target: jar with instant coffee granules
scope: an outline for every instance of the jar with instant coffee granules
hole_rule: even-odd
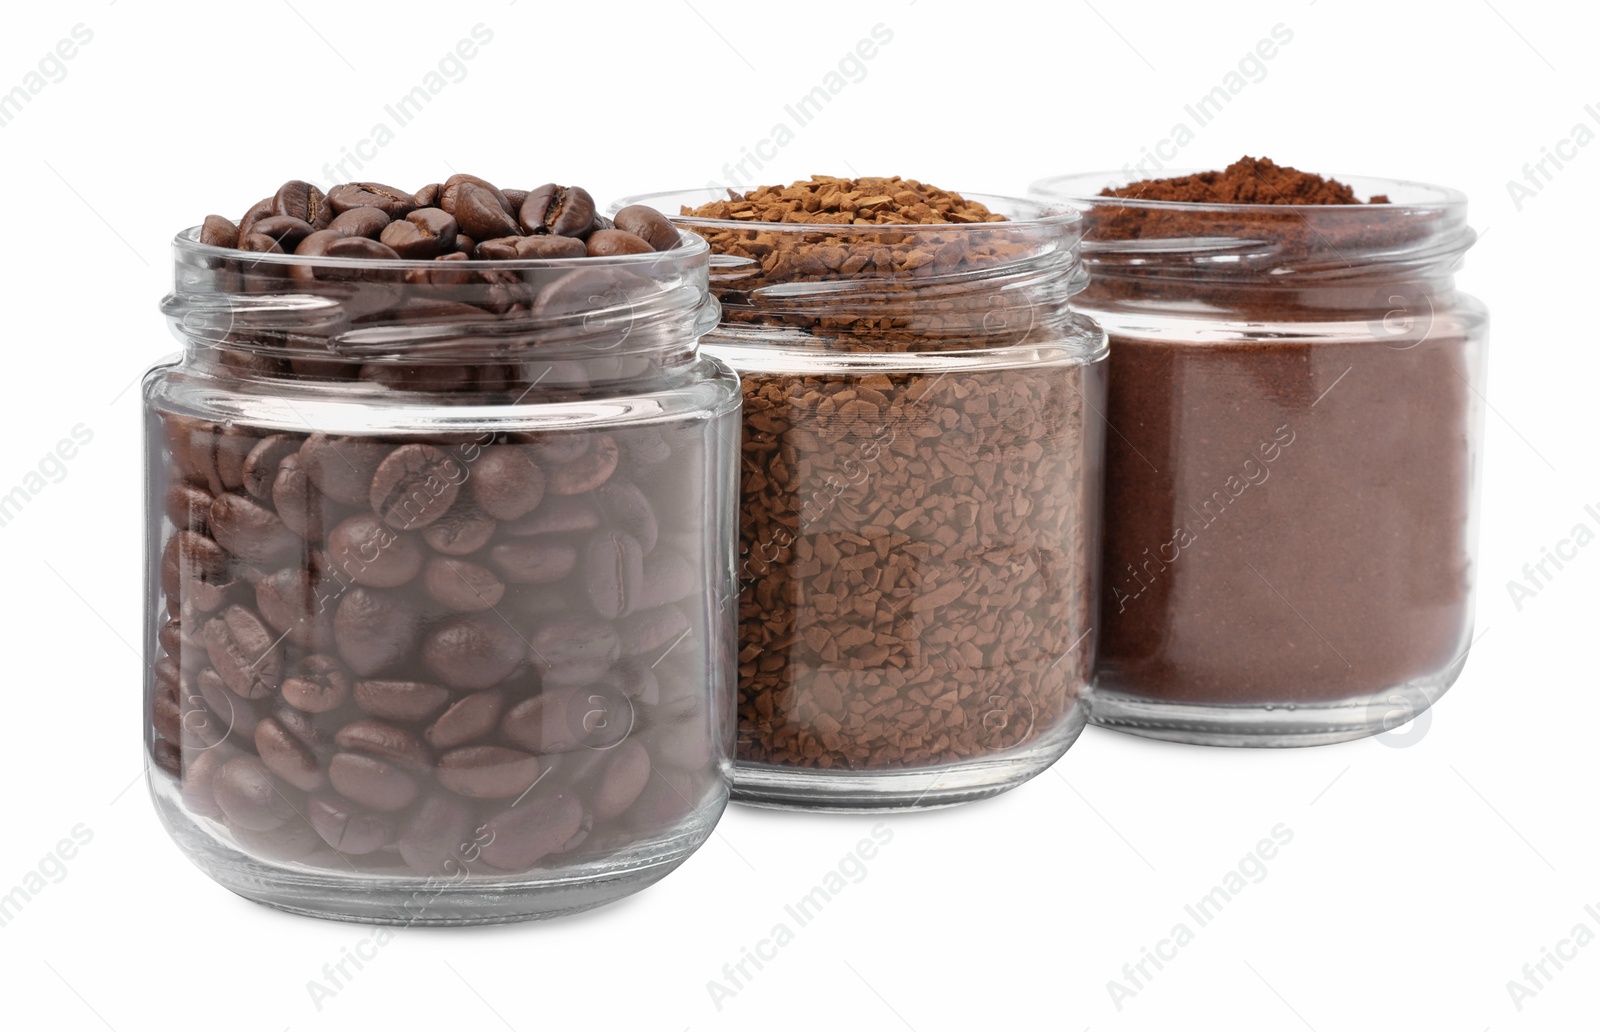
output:
[[[709,240],[724,322],[703,343],[741,373],[744,396],[739,615],[739,722],[734,798],[774,806],[840,809],[904,808],[950,804],[1001,792],[1042,771],[1069,747],[1086,721],[1085,694],[1093,664],[1105,357],[1104,334],[1067,302],[1083,286],[1077,213],[1021,200],[953,195],[908,180],[816,180],[728,201],[704,190],[634,199],[678,215],[673,221]]]
[[[1149,737],[1215,745],[1310,745],[1358,738],[1391,728],[1429,707],[1458,676],[1470,647],[1486,310],[1454,287],[1454,273],[1473,241],[1462,194],[1432,185],[1358,178],[1335,182],[1249,158],[1223,171],[1134,184],[1108,173],[1041,180],[1033,193],[1082,208],[1089,229],[1084,254],[1093,278],[1078,304],[1107,327],[1112,348],[1102,620],[1094,721]]]
[[[668,874],[708,837],[728,798],[734,731],[734,536],[739,388],[729,369],[697,352],[697,338],[716,322],[706,242],[659,219],[627,222],[652,242],[598,217],[581,188],[504,191],[463,175],[413,195],[377,184],[348,184],[328,192],[292,182],[236,224],[216,216],[175,239],[174,289],[162,306],[184,350],[146,376],[148,593],[145,733],[155,807],[184,854],[225,887],[267,905],[319,916],[398,924],[461,924],[550,916],[611,901]]]

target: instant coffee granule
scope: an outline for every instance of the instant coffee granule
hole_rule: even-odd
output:
[[[1099,469],[1085,469],[1082,367],[1071,365],[965,369],[910,359],[891,372],[765,372],[743,365],[744,420],[741,515],[739,759],[746,762],[844,770],[898,769],[984,758],[1023,746],[1061,726],[1087,680],[1093,650],[1071,648],[1087,631],[1093,604],[1093,506]],[[744,260],[714,273],[727,324],[790,327],[780,345],[829,353],[950,352],[1015,344],[1041,332],[1027,303],[1001,305],[980,279],[1028,256],[1005,217],[961,196],[904,178],[816,178],[786,187],[767,187],[683,213],[702,218],[814,224],[814,234],[695,226],[718,254]],[[864,235],[851,226],[915,225],[915,232]],[[995,222],[994,231],[966,226],[942,233],[927,226]]]
[[[1430,314],[1428,274],[1372,256],[1399,254],[1432,231],[1434,215],[1421,208],[1403,218],[1312,218],[1291,206],[1363,204],[1348,185],[1246,157],[1224,170],[1107,189],[1101,196],[1256,208],[1107,205],[1089,211],[1092,279],[1080,301],[1112,334],[1103,605],[1099,681],[1102,690],[1189,704],[1297,704],[1353,700],[1441,673],[1458,657],[1470,601],[1471,372],[1465,331],[1442,314],[1400,338],[1384,329],[1401,296]],[[1246,252],[1234,266],[1171,256],[1117,263],[1139,243],[1170,237]],[[1162,314],[1178,298],[1233,326],[1198,339],[1190,322],[1179,337]],[[1305,323],[1347,324],[1344,335],[1295,333]]]

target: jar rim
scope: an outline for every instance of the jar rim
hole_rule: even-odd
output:
[[[551,258],[471,259],[465,266],[472,271],[526,271],[576,269],[661,267],[663,261],[689,269],[709,259],[710,247],[702,236],[679,229],[680,243],[671,250],[622,255]],[[199,237],[201,226],[192,226],[175,234],[172,243],[175,254],[201,258],[240,261],[286,268],[384,269],[399,272],[441,269],[436,259],[375,259],[296,255],[284,253],[256,252],[201,243]]]
[[[1121,170],[1057,174],[1039,179],[1030,184],[1028,194],[1036,200],[1053,201],[1073,206],[1114,204],[1144,210],[1168,209],[1187,213],[1252,214],[1285,210],[1316,211],[1318,218],[1339,217],[1333,213],[1369,214],[1405,211],[1465,212],[1468,199],[1464,192],[1447,186],[1420,181],[1353,174],[1334,173],[1326,177],[1351,186],[1359,196],[1389,195],[1390,202],[1378,204],[1295,204],[1289,205],[1162,200],[1101,195],[1101,189],[1123,186],[1140,179]],[[1173,178],[1219,171],[1200,168],[1171,168],[1160,171],[1159,178]]]
[[[1017,197],[976,192],[956,191],[969,201],[976,201],[1007,218],[1001,222],[895,223],[858,224],[847,222],[781,222],[737,219],[719,219],[677,214],[672,210],[686,203],[698,205],[715,200],[726,200],[726,190],[708,186],[631,195],[615,200],[607,209],[613,215],[623,207],[642,203],[659,211],[676,226],[698,227],[710,230],[755,229],[770,233],[807,233],[847,231],[865,237],[912,232],[966,232],[1000,227],[1027,229],[1037,226],[1043,229],[1077,231],[1081,234],[1083,215],[1075,206],[1052,199]]]

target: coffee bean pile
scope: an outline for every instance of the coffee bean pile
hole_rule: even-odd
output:
[[[532,190],[503,190],[476,176],[459,174],[411,193],[379,183],[355,182],[336,185],[326,193],[305,181],[291,180],[247,210],[237,224],[218,214],[205,217],[199,240],[208,245],[254,252],[365,260],[491,260],[624,255],[669,250],[681,239],[666,218],[649,207],[635,205],[619,211],[614,219],[599,215],[592,197],[582,187],[547,184]]]
[[[715,552],[706,546],[705,425],[579,431],[377,437],[279,432],[164,411],[157,415],[161,457],[153,474],[162,536],[153,576],[165,602],[148,694],[152,759],[176,780],[182,807],[225,828],[247,853],[341,871],[489,875],[565,864],[676,834],[721,792],[727,730],[715,701],[720,628]]]
[[[1084,400],[1092,374],[1070,361],[1009,368],[950,368],[912,357],[899,370],[859,372],[776,371],[752,344],[853,353],[960,351],[1055,340],[1066,292],[1057,284],[999,291],[991,279],[1038,256],[1038,240],[977,202],[909,180],[817,178],[785,188],[770,187],[687,211],[684,225],[705,237],[725,263],[712,276],[724,308],[725,329],[705,338],[706,349],[740,369],[744,396],[741,538],[739,758],[744,763],[841,770],[893,770],[980,759],[1028,744],[1066,725],[1088,680],[1093,643],[1082,643],[1092,613],[1098,454],[1090,455]]]

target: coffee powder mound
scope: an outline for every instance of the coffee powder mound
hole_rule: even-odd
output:
[[[1100,196],[1159,201],[1195,202],[1217,204],[1298,205],[1363,204],[1347,184],[1274,163],[1271,159],[1245,156],[1221,171],[1211,171],[1163,179],[1141,180],[1122,187],[1107,187]],[[1388,196],[1376,195],[1368,203],[1388,203]]]
[[[724,325],[706,344],[740,369],[744,396],[741,532],[739,758],[742,762],[845,771],[895,770],[982,759],[1027,745],[1066,725],[1088,676],[1093,647],[1076,646],[1092,622],[1095,535],[1089,521],[1099,480],[1098,451],[1086,445],[1085,398],[1099,381],[1070,359],[945,367],[940,360],[911,356],[893,369],[848,373],[830,369],[830,353],[961,352],[1065,339],[1065,288],[1037,266],[1062,244],[958,194],[902,178],[814,178],[785,187],[765,187],[687,210],[685,226],[708,238],[714,251],[713,287],[723,305]],[[820,352],[811,371],[763,369],[759,345]],[[718,352],[718,335],[745,347]]]

